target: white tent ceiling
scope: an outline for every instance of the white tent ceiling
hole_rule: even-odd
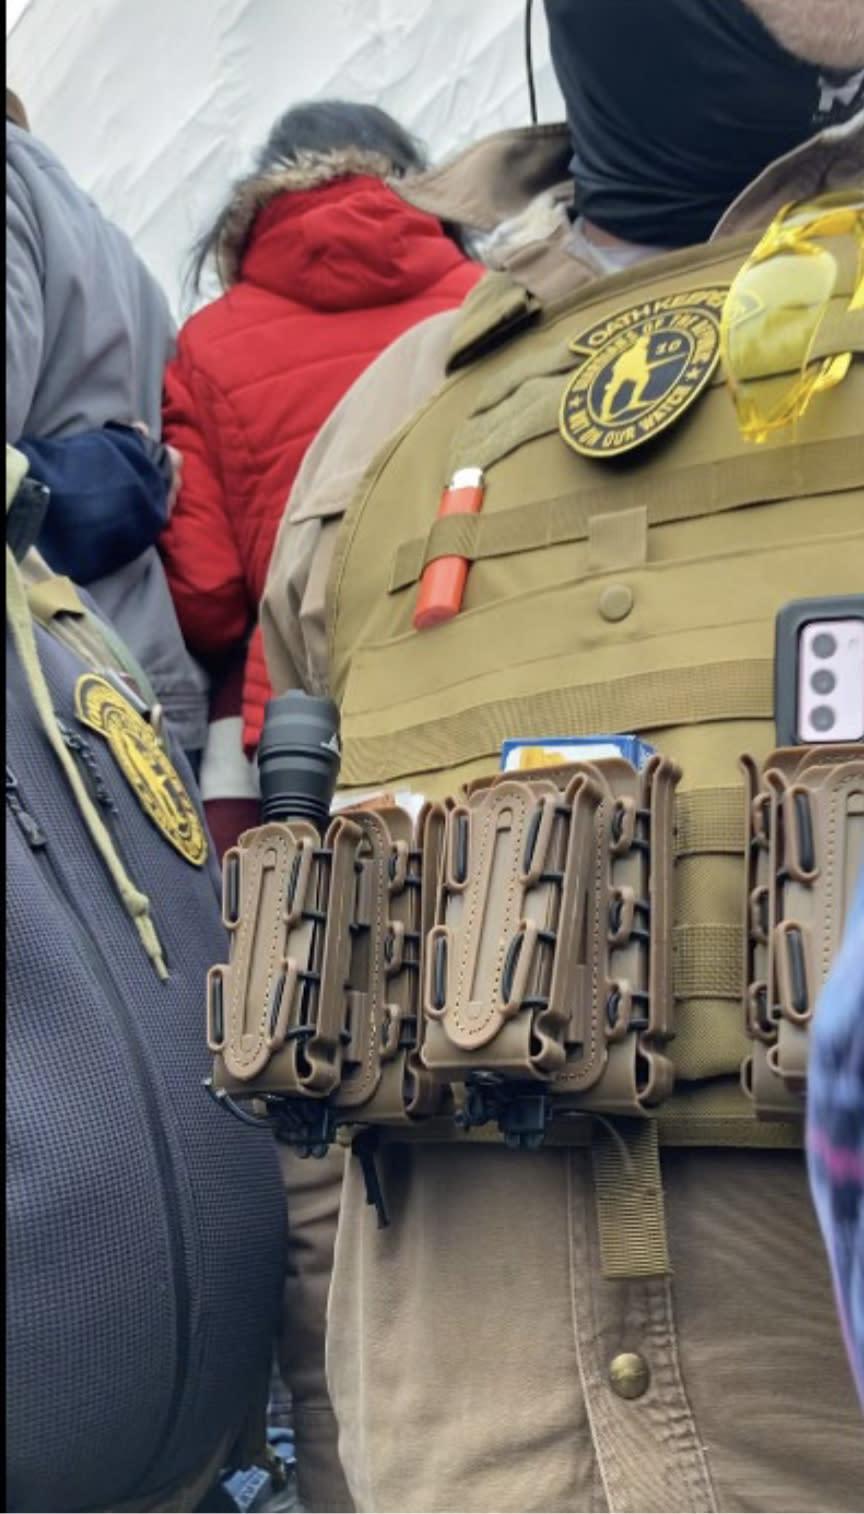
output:
[[[145,0],[15,0],[7,6],[7,81],[23,99],[33,127],[104,210],[126,230],[180,312],[182,271],[192,241],[221,203],[230,180],[246,169],[274,119],[297,100],[327,96],[374,102],[385,108],[424,141],[433,159],[440,159],[484,133],[530,120],[524,56],[524,0]],[[535,75],[540,120],[560,120],[563,110],[551,67],[542,2],[535,0],[533,26]]]

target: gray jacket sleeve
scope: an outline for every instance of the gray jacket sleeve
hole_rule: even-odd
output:
[[[32,403],[41,367],[44,337],[44,261],[41,235],[29,192],[24,181],[7,158],[6,203],[7,229],[6,302],[6,441],[14,443],[21,437]]]

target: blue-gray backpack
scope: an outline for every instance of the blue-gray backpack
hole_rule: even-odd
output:
[[[127,683],[111,642],[65,581],[47,578],[28,594],[14,555],[7,545],[7,1510],[187,1509],[230,1459],[257,1403],[266,1400],[285,1256],[284,1205],[275,1150],[266,1132],[247,1128],[218,1109],[202,1085],[209,1066],[202,1025],[206,969],[225,952],[217,876],[187,764],[138,692]],[[21,471],[7,451],[7,539],[26,545],[9,509]]]

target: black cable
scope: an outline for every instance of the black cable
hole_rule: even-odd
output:
[[[526,0],[525,15],[525,57],[529,97],[531,124],[537,124],[538,119],[536,93],[533,69],[532,42],[532,14],[533,0]]]

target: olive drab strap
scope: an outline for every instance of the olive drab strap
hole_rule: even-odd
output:
[[[603,1274],[607,1279],[657,1276],[671,1272],[667,1241],[659,1155],[658,1128],[656,1121],[622,1121],[614,1126],[598,1119],[591,1149]]]
[[[859,431],[833,443],[830,450],[819,444],[794,450],[749,456],[742,464],[708,474],[702,466],[673,475],[658,473],[617,491],[616,510],[640,505],[647,510],[649,528],[706,518],[798,492],[819,495],[860,485],[864,476],[864,441]],[[599,488],[530,504],[518,504],[490,515],[444,517],[431,522],[426,535],[401,542],[394,552],[387,591],[393,594],[418,582],[428,561],[452,552],[474,562],[588,540],[590,520],[601,510],[609,511],[608,490]],[[544,434],[555,431],[551,420]],[[474,452],[479,459],[488,449]]]
[[[716,719],[770,719],[773,715],[773,665],[770,657],[743,657],[737,660],[723,659],[637,674],[631,673],[590,683],[563,682],[556,687],[487,699],[467,721],[462,711],[428,719],[419,708],[415,727],[400,730],[398,751],[394,749],[394,731],[366,736],[357,733],[350,749],[343,753],[342,775],[347,784],[373,783],[383,785],[393,781],[402,767],[421,773],[475,760],[499,748],[502,732],[537,730],[567,731],[570,736],[592,735],[598,731],[635,731]]]
[[[495,346],[506,341],[538,316],[543,306],[537,298],[503,272],[490,272],[485,275],[467,297],[460,308],[458,325],[451,342],[446,362],[448,373],[471,362]]]
[[[115,671],[130,681],[151,712],[158,709],[158,701],[150,680],[138,661],[104,619],[90,610],[82,599],[76,585],[67,577],[53,574],[31,551],[24,560],[21,569],[31,612],[35,620],[94,669]]]
[[[818,994],[837,953],[851,896],[864,860],[864,745],[791,748],[774,751],[761,766],[745,757],[748,835],[748,884],[744,921],[744,1013],[753,1048],[741,1071],[744,1086],[759,1119],[802,1117],[804,1109],[809,1030]]]

